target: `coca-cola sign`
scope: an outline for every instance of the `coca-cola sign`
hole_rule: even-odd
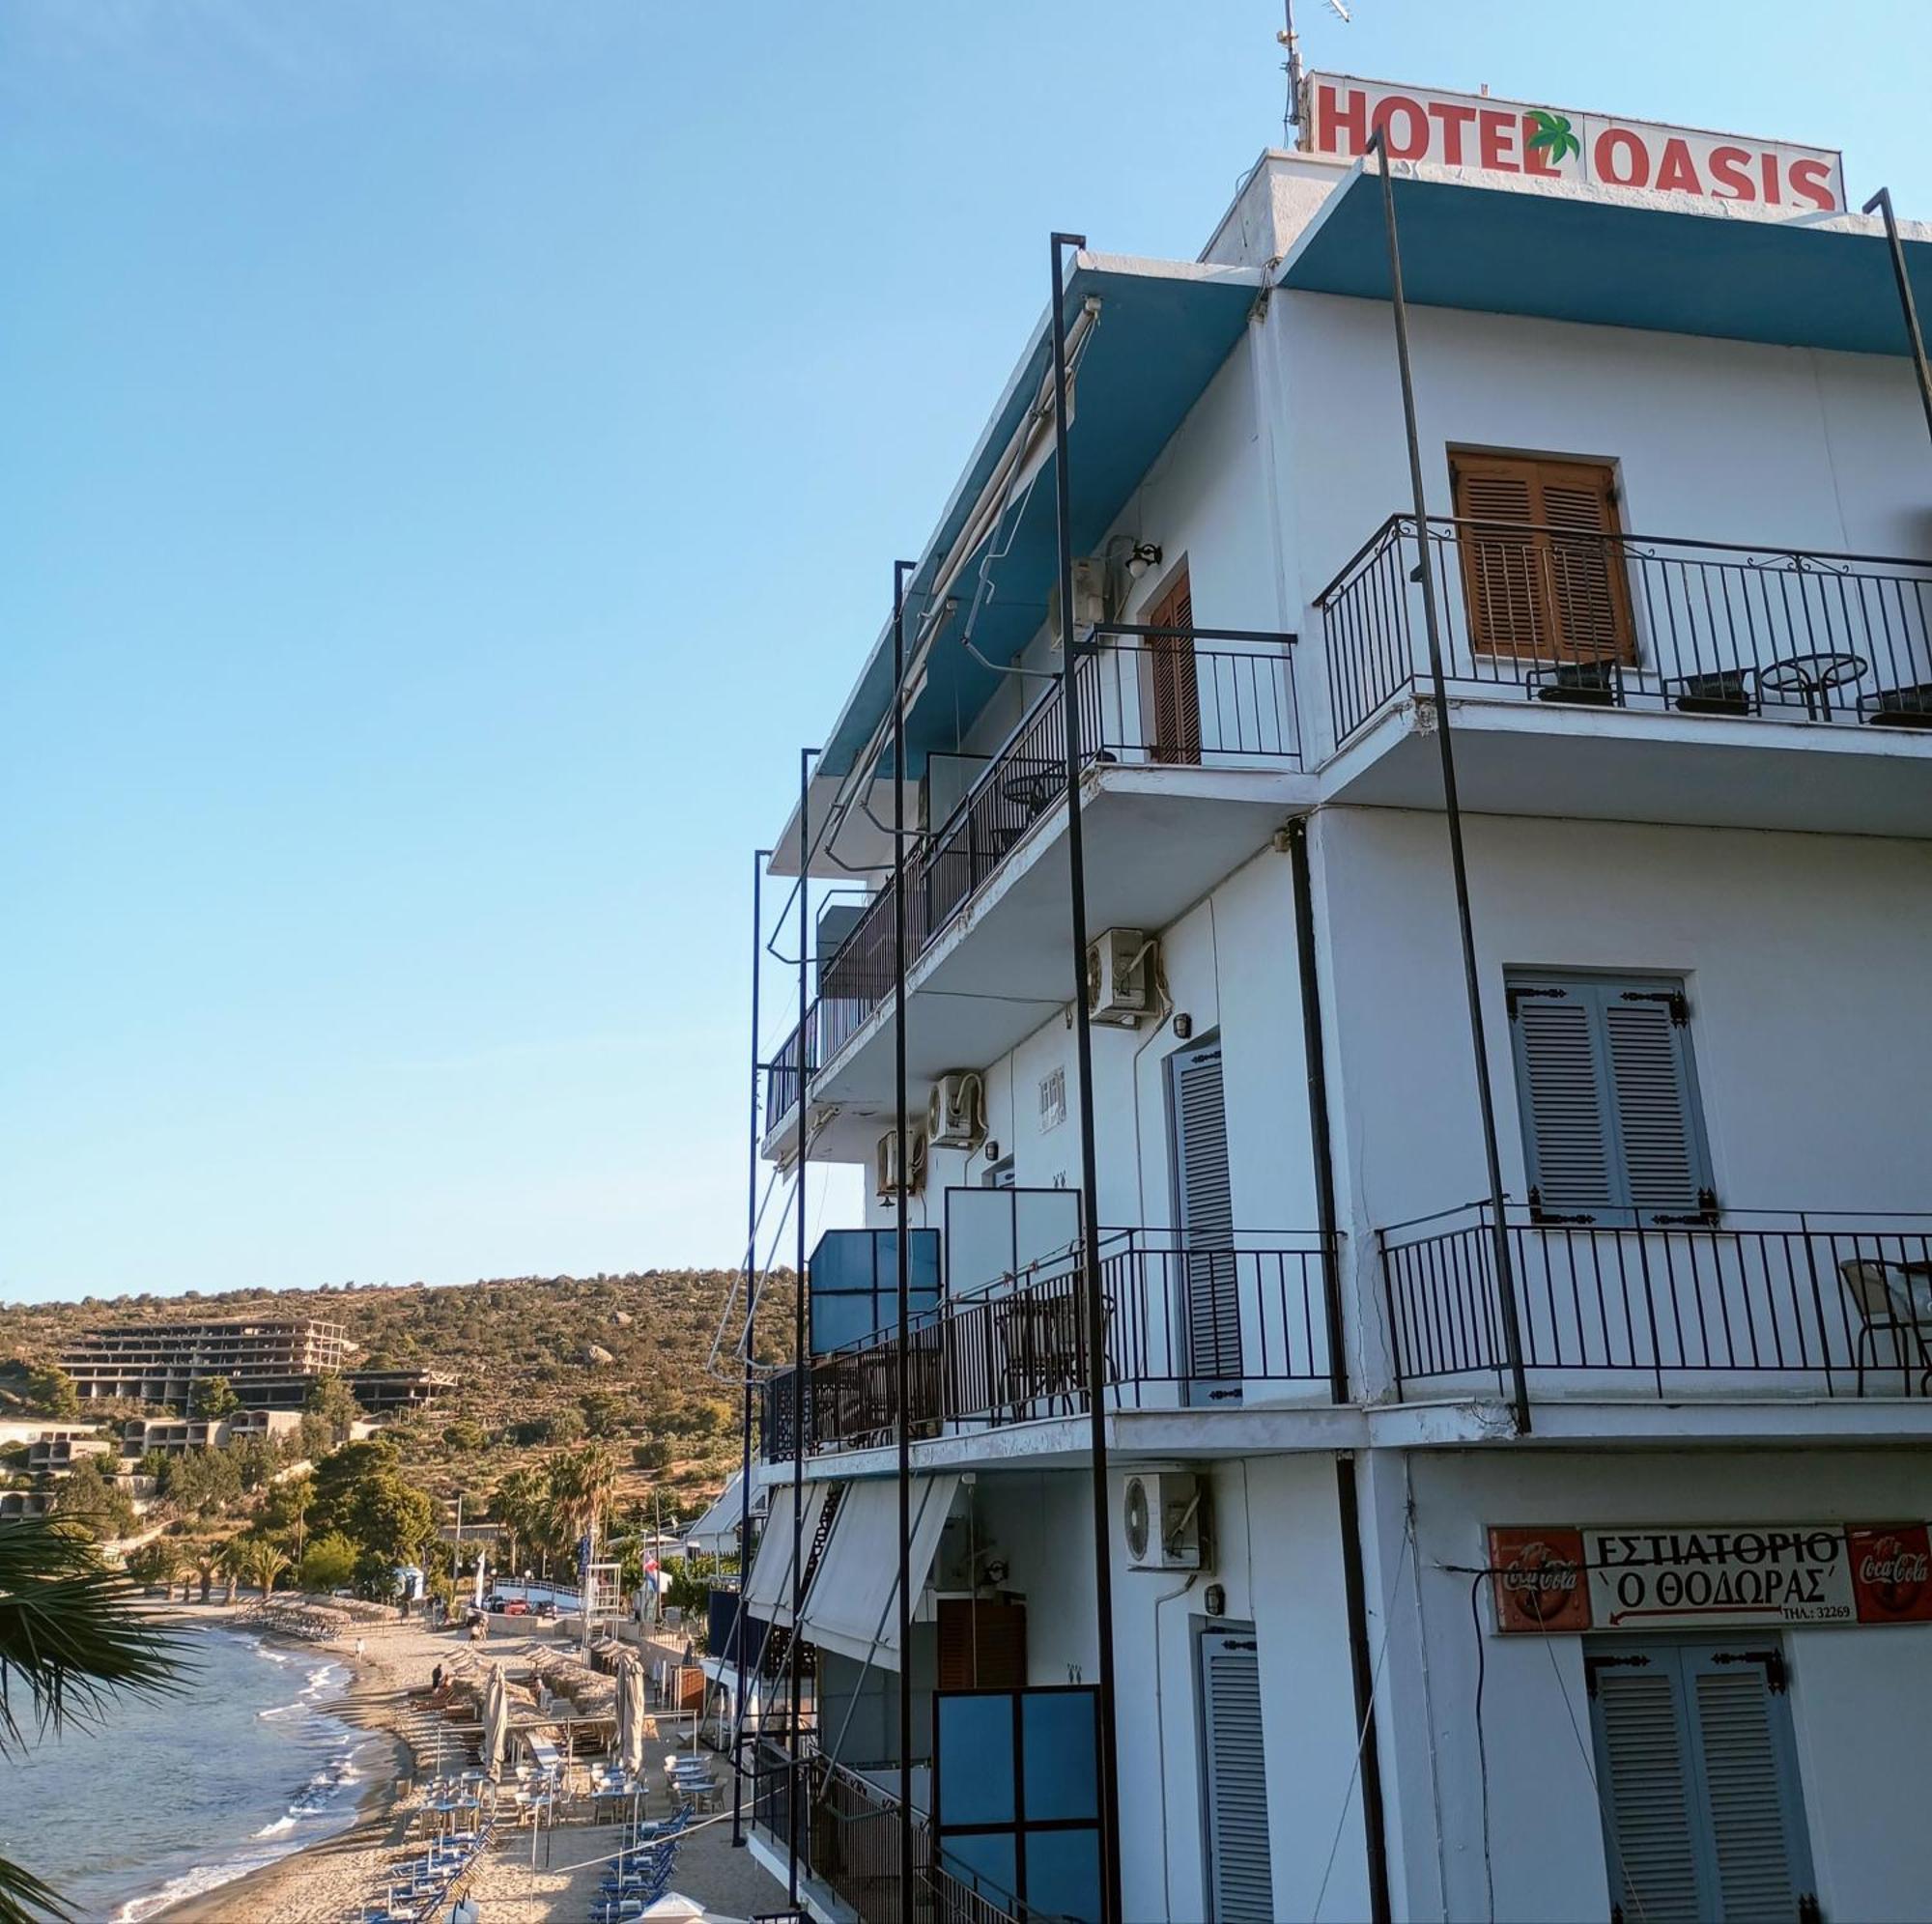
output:
[[[1918,1522],[1876,1525],[1801,1524],[1492,1527],[1490,1560],[1498,1630],[1509,1633],[1777,1627],[1840,1627],[1932,1622],[1932,1530]]]

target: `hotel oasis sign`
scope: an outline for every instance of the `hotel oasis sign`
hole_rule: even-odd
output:
[[[1925,1522],[1868,1525],[1626,1526],[1617,1528],[1493,1527],[1489,1531],[1490,1569],[1498,1629],[1504,1633],[1669,1630],[1696,1627],[1848,1627],[1932,1622],[1932,1544]]]
[[[1643,189],[1802,211],[1845,212],[1841,156],[1837,152],[1496,99],[1317,73],[1307,78],[1302,145],[1310,152],[1350,158],[1363,155],[1373,131],[1383,127],[1389,157],[1627,189]]]

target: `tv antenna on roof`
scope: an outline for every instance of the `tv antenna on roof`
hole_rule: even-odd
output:
[[[1284,142],[1288,140],[1290,130],[1299,128],[1302,121],[1303,72],[1300,55],[1299,39],[1294,26],[1293,0],[1284,0],[1285,27],[1277,33],[1276,40],[1288,55],[1283,67],[1288,80],[1287,106],[1284,118]],[[1343,24],[1351,24],[1352,14],[1348,0],[1323,0],[1326,6]]]

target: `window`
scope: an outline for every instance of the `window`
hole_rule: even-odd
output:
[[[1452,484],[1471,643],[1478,652],[1574,661],[1631,663],[1634,656],[1629,588],[1623,559],[1613,469],[1607,464],[1459,452],[1451,455]]]
[[[1729,1645],[1651,1643],[1586,1650],[1585,1661],[1613,1918],[1623,1924],[1766,1924],[1766,1920],[1816,1920],[1818,1913],[1792,1735],[1784,1658],[1776,1639],[1753,1636]]]
[[[1189,578],[1184,570],[1156,605],[1146,626],[1186,632],[1147,637],[1151,687],[1152,726],[1150,747],[1153,761],[1173,765],[1199,765],[1202,751],[1200,700]]]
[[[1587,977],[1511,971],[1505,979],[1532,1214],[1540,1221],[1596,1222],[1602,1214],[1651,1223],[1714,1220],[1718,1208],[1702,1122],[1690,1044],[1689,1001],[1681,978],[1632,976]]]
[[[1241,1396],[1241,1311],[1234,1235],[1232,1185],[1221,1046],[1217,1042],[1178,1052],[1168,1059],[1169,1095],[1182,1299],[1180,1309],[1188,1354],[1188,1401],[1238,1401]]]

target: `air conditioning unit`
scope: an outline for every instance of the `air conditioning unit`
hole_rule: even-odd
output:
[[[1094,1022],[1132,1028],[1151,1010],[1153,999],[1154,945],[1142,929],[1113,928],[1103,932],[1089,948],[1087,963],[1088,1009]]]
[[[1200,1570],[1208,1567],[1206,1492],[1200,1479],[1192,1473],[1168,1469],[1138,1471],[1127,1476],[1124,1486],[1123,1527],[1128,1565],[1135,1569],[1158,1570]]]
[[[895,1128],[883,1133],[877,1140],[875,1150],[875,1195],[880,1201],[893,1202],[901,1194],[919,1195],[923,1189],[927,1158],[926,1131],[916,1127],[910,1131],[908,1139],[909,1175],[903,1180],[898,1165],[898,1130]]]
[[[982,1078],[973,1071],[946,1073],[933,1086],[928,1106],[926,1137],[932,1147],[971,1149],[983,1138],[985,1102]]]
[[[1108,570],[1104,558],[1077,558],[1073,563],[1073,632],[1077,639],[1089,630],[1107,621],[1111,613],[1107,592]],[[1055,648],[1059,647],[1062,626],[1059,617],[1059,586],[1056,580],[1049,589],[1048,620]]]

